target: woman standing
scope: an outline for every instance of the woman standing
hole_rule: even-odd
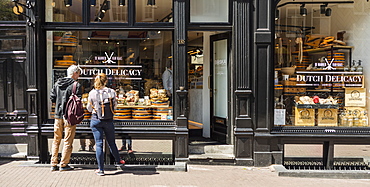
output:
[[[116,99],[116,93],[113,89],[105,87],[108,81],[107,76],[103,73],[101,73],[96,76],[94,83],[94,89],[90,91],[88,98],[88,103],[87,108],[92,114],[90,126],[92,130],[96,144],[96,156],[98,164],[99,169],[95,171],[95,174],[102,176],[104,175],[104,165],[103,142],[104,133],[110,149],[110,151],[115,159],[119,167],[126,163],[124,160],[121,160],[115,141],[115,131],[113,121],[113,110],[117,104]]]

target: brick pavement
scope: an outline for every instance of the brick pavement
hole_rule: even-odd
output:
[[[95,176],[94,169],[85,167],[77,166],[74,171],[56,172],[51,172],[48,165],[43,165],[36,167],[31,161],[10,161],[0,160],[0,185],[8,187],[19,186],[41,187],[60,186],[76,187],[83,186],[111,186],[154,187],[220,187],[229,186],[237,187],[241,186],[246,187],[251,186],[256,187],[260,186],[287,187],[312,186],[339,187],[345,187],[352,186],[361,187],[370,186],[370,180],[366,179],[327,179],[307,178],[279,177],[267,167],[261,168],[237,166],[217,166],[195,165],[188,165],[188,172],[162,171],[133,171],[117,170],[110,167],[106,172],[106,176]]]

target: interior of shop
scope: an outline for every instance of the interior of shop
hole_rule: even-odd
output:
[[[218,63],[221,62],[226,62],[227,54],[227,42],[218,43],[211,40],[212,36],[226,32],[214,31],[188,31],[188,60],[189,104],[188,102],[189,110],[189,122],[188,124],[190,139],[205,138],[211,138],[213,131],[211,126],[215,117],[219,115],[225,117],[228,115],[227,104],[223,103],[228,101],[227,87],[228,81],[227,70],[228,72],[227,63]],[[225,56],[220,57],[220,54],[224,54]],[[223,124],[224,129],[226,125]]]
[[[188,128],[190,132],[190,136],[201,137],[203,133],[203,126],[204,122],[203,117],[204,119],[203,113],[205,113],[203,107],[205,104],[203,101],[203,80],[204,75],[203,66],[207,66],[209,64],[204,62],[204,55],[209,55],[204,53],[204,44],[203,32],[190,31],[192,32],[188,32],[188,65],[189,71],[188,69],[189,95],[189,119]]]
[[[48,89],[50,90],[59,77],[67,77],[66,70],[70,65],[78,65],[81,69],[81,73],[79,79],[83,91],[82,100],[86,106],[89,92],[93,89],[93,82],[96,75],[100,73],[105,73],[108,77],[108,81],[107,86],[116,90],[117,94],[117,107],[114,118],[117,120],[133,120],[137,119],[144,120],[172,120],[172,88],[165,83],[172,81],[172,32],[166,31],[48,31],[48,49],[47,53],[48,81]],[[54,106],[49,102],[49,106],[51,107],[50,118],[53,118],[54,110]],[[88,119],[92,114],[85,109],[85,118]]]
[[[311,126],[334,127],[338,126],[347,127],[368,127],[369,100],[367,96],[369,83],[365,78],[370,75],[368,70],[370,57],[366,51],[370,46],[367,31],[370,27],[369,17],[370,3],[361,0],[347,1],[325,1],[321,0],[301,1],[281,0],[277,6],[275,13],[275,89],[275,117],[274,122],[275,126]]]
[[[90,0],[90,21],[95,22],[121,22],[123,23],[128,22],[128,0]],[[162,0],[158,1],[152,0],[135,0],[136,8],[136,22],[172,22],[172,0]],[[83,0],[64,0],[62,1],[46,0],[45,3],[48,16],[46,18],[48,22],[82,22],[82,8]]]

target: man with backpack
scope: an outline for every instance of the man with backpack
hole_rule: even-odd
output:
[[[81,86],[80,84],[76,82],[79,77],[80,73],[80,68],[75,65],[71,65],[67,70],[67,77],[61,78],[57,80],[53,87],[51,91],[50,96],[51,101],[55,104],[55,114],[54,133],[54,137],[52,147],[51,167],[51,171],[55,171],[59,170],[62,171],[73,170],[74,168],[68,165],[70,161],[70,156],[71,156],[76,129],[76,125],[69,123],[65,117],[66,111],[66,106],[69,99],[72,94],[73,88],[75,85],[75,95],[80,99],[82,95]],[[58,161],[59,146],[63,137],[63,130],[64,132],[64,146],[62,152],[62,157],[60,163],[60,169],[57,165]]]

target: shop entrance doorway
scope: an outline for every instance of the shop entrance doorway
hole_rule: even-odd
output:
[[[190,31],[188,35],[189,40],[188,44],[189,82],[189,127],[188,125],[189,131],[190,141],[202,139],[215,140],[220,143],[226,143],[228,135],[229,129],[228,121],[227,120],[229,111],[228,107],[229,95],[228,82],[229,72],[228,74],[229,44],[229,33]]]

